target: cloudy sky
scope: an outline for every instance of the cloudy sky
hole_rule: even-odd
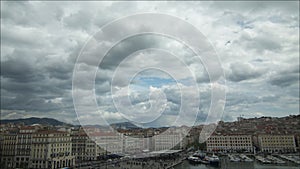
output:
[[[217,54],[226,78],[226,83],[222,87],[226,92],[225,108],[221,120],[232,121],[238,117],[285,116],[292,114],[299,114],[299,2],[155,2],[27,2],[1,2],[1,119],[9,119],[31,117],[49,117],[70,123],[78,123],[77,115],[83,123],[101,124],[96,117],[102,117],[110,123],[129,120],[147,126],[172,126],[182,109],[184,114],[180,120],[181,124],[191,125],[194,118],[198,124],[205,122],[211,105],[211,93],[213,86],[205,66],[190,48],[175,39],[155,34],[146,34],[129,37],[115,45],[105,56],[100,64],[95,64],[94,59],[99,59],[93,52],[91,60],[88,52],[80,79],[82,84],[77,91],[83,95],[76,100],[85,107],[81,109],[79,115],[75,113],[72,94],[72,84],[73,74],[77,59],[85,44],[105,25],[121,17],[147,12],[167,14],[176,17],[195,26],[207,39],[214,48]],[[93,92],[85,84],[88,76],[92,73],[96,65],[97,69],[94,85]],[[120,32],[132,29],[138,29],[135,24],[115,28]],[[89,105],[96,96],[97,110],[91,109]],[[96,43],[103,44],[111,44],[108,34],[107,39]],[[150,65],[158,69],[142,69]],[[131,105],[126,107],[126,98],[130,101]],[[102,52],[97,47],[96,52]],[[159,69],[165,67],[168,71]],[[162,26],[169,23],[160,23]],[[178,25],[173,25],[174,30]]]

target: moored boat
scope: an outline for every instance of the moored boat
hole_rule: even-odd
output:
[[[194,153],[193,156],[195,157],[199,157],[200,159],[204,159],[206,155],[206,154],[200,151],[198,151]]]
[[[208,157],[208,160],[211,165],[219,165],[220,161],[219,157],[214,154],[210,157]]]
[[[187,159],[189,162],[194,163],[200,164],[201,163],[201,159],[198,157],[193,156],[189,156]]]
[[[240,162],[241,161],[240,158],[237,157],[233,155],[228,155],[230,161],[233,162]]]
[[[247,156],[243,154],[241,154],[240,157],[243,162],[253,162],[253,160]]]

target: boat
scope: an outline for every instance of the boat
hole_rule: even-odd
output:
[[[240,162],[241,161],[240,158],[237,157],[233,155],[228,155],[229,158],[231,162]]]
[[[269,160],[261,156],[255,156],[256,159],[260,162],[264,164],[270,164],[273,163]]]
[[[210,157],[208,157],[208,160],[211,165],[219,165],[220,161],[219,157],[214,154]]]
[[[241,154],[240,157],[242,161],[247,162],[253,162],[253,160],[247,156],[243,154]]]
[[[286,162],[276,157],[269,155],[267,157],[268,161],[269,159],[272,163],[277,164],[285,164]]]
[[[193,156],[190,156],[186,159],[190,162],[193,163],[200,164],[202,160],[198,157],[196,157],[192,155]]]
[[[252,162],[255,161],[250,158],[246,158],[245,160],[244,158],[244,162]]]
[[[187,159],[190,163],[197,164],[211,164],[210,157],[205,156],[202,160],[201,158],[197,156],[192,155],[187,158]]]
[[[221,162],[220,161],[219,157],[214,154],[211,156],[206,156],[206,154],[198,151],[199,152],[196,152],[192,155],[187,158],[188,161],[195,164],[204,164],[217,165]]]
[[[206,155],[206,154],[200,151],[198,151],[194,153],[193,156],[195,157],[199,157],[200,159],[204,159]]]
[[[204,159],[199,161],[202,163],[203,164],[210,164],[210,161]]]

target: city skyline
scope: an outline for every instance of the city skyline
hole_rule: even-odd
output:
[[[139,13],[162,13],[177,17],[193,25],[201,31],[215,49],[225,75],[226,83],[223,87],[226,92],[226,97],[223,115],[221,120],[232,121],[241,116],[247,118],[266,116],[279,117],[299,114],[299,2],[288,2],[152,2],[89,2],[85,3],[51,2],[1,2],[1,119],[9,119],[35,117],[51,117],[68,123],[79,124],[73,103],[72,92],[72,83],[73,73],[77,58],[89,38],[99,31],[101,27],[119,18]],[[185,98],[187,102],[193,103],[194,95],[200,95],[200,100],[196,124],[205,123],[211,100],[211,83],[206,68],[188,47],[173,39],[157,35],[142,35],[129,38],[116,45],[106,56],[97,71],[95,85],[95,95],[97,100],[99,111],[87,113],[83,120],[97,125],[99,121],[93,121],[95,116],[101,116],[111,123],[116,123],[124,121],[124,115],[114,107],[111,91],[112,78],[120,63],[123,63],[122,71],[132,73],[134,67],[154,63],[158,65],[165,65],[174,69],[178,79],[174,79],[168,72],[157,70],[145,70],[134,76],[124,73],[123,77],[114,82],[118,88],[129,87],[131,103],[140,110],[149,109],[149,93],[163,92],[165,96],[155,102],[164,103],[164,111],[161,115],[154,112],[146,114],[135,112],[130,112],[126,114],[130,119],[141,122],[153,119],[146,127],[172,126],[173,122],[177,117],[181,106],[181,91],[187,92],[190,97]],[[147,48],[158,48],[176,53],[177,57],[184,61],[193,74],[199,89],[199,94],[191,86],[193,77],[176,68],[183,66],[179,63],[171,61],[164,55],[159,55],[151,51],[138,51]],[[182,124],[188,124],[193,117],[188,110]],[[122,61],[131,53],[136,53],[126,62]],[[128,78],[133,78],[129,85],[123,82]],[[120,29],[134,29],[135,27],[131,25]]]

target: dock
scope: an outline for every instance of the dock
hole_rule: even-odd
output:
[[[300,157],[295,155],[279,155],[280,158],[293,162],[297,164],[300,164]]]
[[[261,156],[257,156],[259,155],[255,156],[255,159],[264,164],[270,164],[273,163],[269,160]]]

